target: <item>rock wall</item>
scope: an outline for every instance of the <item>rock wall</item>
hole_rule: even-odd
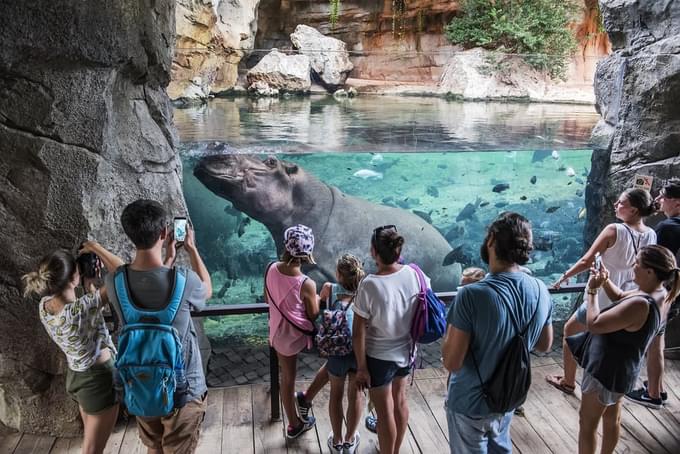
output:
[[[38,321],[36,300],[23,300],[20,293],[20,275],[32,269],[44,253],[58,246],[73,249],[85,238],[99,239],[127,259],[130,247],[118,222],[122,207],[140,196],[157,199],[175,213],[185,213],[171,109],[165,90],[169,82],[175,33],[175,0],[90,0],[82,3],[65,0],[26,0],[18,2],[0,1],[0,123],[0,217],[4,222],[0,234],[0,351],[0,421],[9,427],[28,432],[48,432],[64,436],[81,430],[76,405],[65,395],[64,382],[65,360]]]

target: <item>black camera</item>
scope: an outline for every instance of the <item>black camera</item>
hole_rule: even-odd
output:
[[[83,278],[94,278],[98,277],[99,263],[99,259],[97,255],[93,253],[85,253],[80,255],[77,259],[77,263],[80,274]]]

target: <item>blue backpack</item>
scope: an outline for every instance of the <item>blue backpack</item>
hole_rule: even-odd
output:
[[[416,309],[411,328],[411,335],[413,342],[413,346],[412,355],[416,343],[426,344],[434,342],[443,336],[447,328],[447,324],[445,314],[445,305],[434,293],[431,288],[427,287],[423,273],[415,263],[410,263],[409,266],[411,266],[417,274],[420,286],[420,291],[417,297],[416,305]]]
[[[131,301],[127,277],[127,266],[118,268],[114,276],[114,285],[123,318],[118,348],[119,355],[116,362],[117,373],[124,390],[124,402],[129,412],[137,416],[152,417],[166,416],[176,408],[182,407],[186,402],[187,385],[185,375],[183,349],[178,333],[172,324],[179,310],[183,296],[187,278],[186,270],[174,268],[173,288],[169,302],[165,308],[158,311],[141,309]]]

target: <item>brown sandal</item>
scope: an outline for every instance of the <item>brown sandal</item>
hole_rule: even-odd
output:
[[[552,375],[547,375],[545,378],[548,383],[557,389],[568,395],[573,395],[575,390],[575,386],[563,383],[564,376]]]

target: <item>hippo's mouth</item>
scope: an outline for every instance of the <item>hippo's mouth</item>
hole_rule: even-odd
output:
[[[256,187],[256,180],[261,176],[265,176],[270,170],[264,165],[259,165],[260,163],[251,161],[241,162],[222,156],[218,158],[209,158],[199,163],[194,172],[199,179],[205,183],[212,181],[214,183],[219,182],[231,186],[240,186],[243,190]]]

